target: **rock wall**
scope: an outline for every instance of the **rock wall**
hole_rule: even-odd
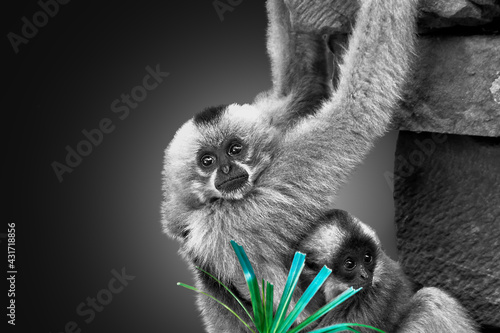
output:
[[[428,133],[417,133],[401,131],[398,138],[394,176],[394,190],[399,258],[407,275],[424,286],[437,286],[451,293],[465,305],[476,320],[483,325],[500,327],[500,145],[500,138]]]

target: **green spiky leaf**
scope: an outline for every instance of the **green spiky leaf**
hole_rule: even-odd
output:
[[[331,273],[331,270],[326,267],[322,269],[287,316],[288,309],[300,275],[305,264],[305,255],[299,252],[295,254],[278,308],[273,317],[274,301],[274,288],[272,284],[263,280],[260,288],[252,266],[243,248],[235,242],[230,242],[237,256],[241,266],[249,289],[254,317],[250,315],[239,299],[221,282],[209,273],[197,267],[201,271],[209,276],[225,288],[237,301],[247,314],[259,333],[297,333],[361,290],[362,288],[357,289],[349,288],[290,331],[289,329]],[[369,328],[375,331],[385,333],[381,330],[367,325],[352,323],[343,323],[315,330],[309,333],[325,333],[347,331],[358,332],[354,327],[362,327]],[[213,299],[226,308],[242,322],[251,332],[256,333],[236,312],[212,296],[193,287],[178,282],[179,285],[203,294]]]
[[[360,288],[355,290],[351,287],[343,292],[330,302],[321,308],[316,312],[305,320],[300,324],[288,333],[294,333],[298,332],[310,324],[318,319],[353,295],[363,288]]]
[[[260,332],[264,332],[265,328],[265,313],[263,304],[262,299],[260,293],[260,289],[254,271],[250,262],[242,246],[231,240],[231,244],[239,260],[245,276],[250,293],[252,306],[254,314],[255,323],[257,328]]]
[[[287,332],[290,327],[312,298],[316,293],[327,278],[331,274],[331,270],[325,266],[324,266],[301,297],[292,311],[281,325],[279,331],[282,332]]]
[[[196,288],[179,282],[179,283],[176,284],[178,285],[188,289],[192,290],[207,296],[211,298],[220,304],[228,310],[240,320],[251,332],[255,333],[251,327],[233,310],[225,304],[218,300],[216,298],[209,294],[199,290]]]
[[[274,287],[271,283],[267,282],[266,301],[265,307],[266,311],[265,310],[266,324],[266,332],[270,331],[273,323],[273,307],[274,301],[273,297]]]
[[[305,264],[305,254],[297,252],[294,257],[287,280],[283,294],[278,307],[273,325],[270,332],[272,333],[281,332],[280,327],[283,323],[290,303],[300,275]]]
[[[385,332],[377,328],[367,325],[360,324],[354,323],[344,323],[342,324],[338,324],[319,329],[309,332],[310,333],[327,333],[338,332],[347,330],[360,333],[356,330],[351,326],[358,327],[362,327],[371,329],[378,332],[385,333]]]
[[[216,278],[211,274],[200,268],[201,267],[196,266],[196,270],[197,269],[204,273],[214,280],[220,285],[224,287],[239,304],[248,316],[254,325],[255,325],[253,317],[250,314],[239,298],[224,284]]]

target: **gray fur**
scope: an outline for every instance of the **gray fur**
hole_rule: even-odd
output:
[[[414,287],[404,274],[399,264],[392,260],[379,248],[376,265],[373,275],[373,283],[325,315],[317,328],[330,326],[339,323],[358,323],[373,326],[387,332],[405,333],[466,332],[478,332],[476,326],[470,318],[464,308],[452,297],[440,289],[431,287],[423,288],[414,293]],[[335,270],[331,263],[335,262],[336,253],[340,251],[338,245],[351,236],[363,235],[373,237],[376,244],[380,244],[376,235],[366,231],[362,222],[344,211],[336,210],[322,221],[316,232],[312,232],[302,243],[299,248],[316,268],[306,267],[304,273],[309,280],[320,270],[316,267],[326,266]],[[325,283],[323,290],[326,303],[349,287],[332,274]],[[318,237],[325,243],[337,244],[337,252],[329,252],[330,257],[325,257],[325,253],[314,247]],[[362,332],[373,332],[372,330],[355,328]],[[324,239],[323,235],[332,236],[329,240]]]
[[[267,109],[271,112],[266,112],[266,116],[270,118],[272,126],[285,130],[292,127],[301,119],[309,115],[315,114],[319,108],[331,95],[333,91],[332,79],[333,71],[333,58],[328,49],[327,28],[323,29],[324,33],[319,31],[309,32],[295,29],[290,19],[290,14],[283,0],[273,0],[267,2],[267,7],[269,20],[267,46],[271,62],[273,85],[272,89],[257,96],[254,103],[258,105],[262,104],[263,110]],[[270,100],[275,104],[280,103],[280,107],[269,107]]]
[[[314,112],[305,111],[306,115],[284,129],[273,125],[276,119],[297,111],[287,109],[291,102],[305,92],[292,89],[288,96],[280,96],[272,92],[260,96],[253,105],[230,105],[220,114],[217,123],[195,124],[191,119],[179,130],[167,149],[165,155],[164,180],[163,225],[166,233],[181,242],[180,253],[183,257],[213,274],[243,298],[247,306],[249,298],[246,284],[229,242],[232,238],[244,247],[259,277],[274,283],[277,296],[282,293],[289,266],[297,245],[317,224],[323,212],[332,206],[335,194],[355,166],[360,163],[378,137],[386,130],[410,66],[410,60],[414,42],[414,20],[416,13],[416,0],[366,0],[363,4],[343,63],[337,91]],[[207,145],[216,145],[229,135],[236,135],[249,145],[248,167],[250,176],[248,186],[237,193],[229,195],[218,192],[210,181],[210,177],[199,170],[195,159],[197,151]],[[213,301],[201,295],[198,301],[208,332],[243,332],[247,330],[229,312]],[[197,274],[197,287],[223,299],[243,317],[247,317],[222,289],[201,274]],[[287,48],[276,51],[280,57],[287,52]]]

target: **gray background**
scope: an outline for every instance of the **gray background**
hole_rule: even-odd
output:
[[[177,286],[175,282],[193,283],[188,267],[177,254],[178,244],[163,234],[160,226],[161,178],[163,151],[180,125],[205,106],[234,102],[250,103],[256,94],[271,87],[270,72],[265,46],[266,20],[264,1],[244,1],[220,20],[211,1],[105,1],[74,1],[60,7],[58,12],[16,55],[6,36],[3,45],[7,59],[4,63],[6,81],[3,126],[4,146],[7,150],[2,172],[7,200],[5,207],[6,215],[0,232],[5,233],[9,222],[16,222],[16,261],[18,272],[16,288],[17,324],[13,331],[63,332],[66,324],[73,320],[83,332],[202,332],[201,321],[194,302],[194,293]],[[394,237],[392,191],[383,174],[392,171],[397,133],[393,132],[384,137],[339,195],[337,206],[349,211],[376,228],[387,251],[396,259],[396,250]],[[103,141],[60,183],[51,167],[53,161],[64,163],[67,145],[74,148],[84,137],[81,131],[95,129],[103,118],[110,118],[116,128],[112,133],[104,135]],[[111,102],[141,83],[148,65],[154,68],[157,64],[170,75],[123,121],[110,109]],[[88,324],[76,312],[76,307],[108,286],[113,268],[120,272],[123,267],[134,279]],[[7,2],[3,11],[4,36],[10,32],[21,33],[23,15],[30,19],[41,7],[34,1]],[[6,240],[1,238],[2,253],[6,253]],[[8,289],[3,278],[2,295]]]

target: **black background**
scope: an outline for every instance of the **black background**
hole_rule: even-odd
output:
[[[178,244],[162,233],[159,214],[163,151],[178,128],[195,113],[206,106],[233,102],[250,103],[256,94],[271,87],[270,70],[265,43],[267,21],[264,2],[244,0],[220,19],[211,1],[72,1],[59,7],[59,12],[15,53],[7,37],[9,31],[21,35],[23,15],[31,22],[33,15],[41,9],[36,1],[11,1],[4,3],[2,22],[5,22],[3,46],[5,74],[2,132],[6,150],[3,165],[5,212],[1,233],[7,233],[7,223],[16,223],[16,327],[9,326],[10,331],[64,332],[66,324],[74,320],[81,332],[202,332],[202,324],[194,302],[195,293],[176,286],[177,281],[193,284],[187,264],[177,255]],[[383,174],[392,171],[396,133],[392,132],[378,142],[376,148],[340,193],[336,206],[350,211],[367,223],[375,227],[388,253],[396,259],[393,220],[392,189]],[[68,145],[74,149],[84,137],[82,131],[96,129],[103,118],[109,118],[115,127],[112,133],[104,134],[102,142],[59,182],[51,164],[56,161],[64,164]],[[122,120],[110,108],[111,103],[142,83],[146,66],[155,67],[171,74]],[[89,323],[76,313],[76,307],[109,286],[113,269],[120,271],[136,277]],[[4,279],[2,286],[2,322],[7,323],[8,287]],[[6,273],[7,239],[1,237],[2,269]]]

